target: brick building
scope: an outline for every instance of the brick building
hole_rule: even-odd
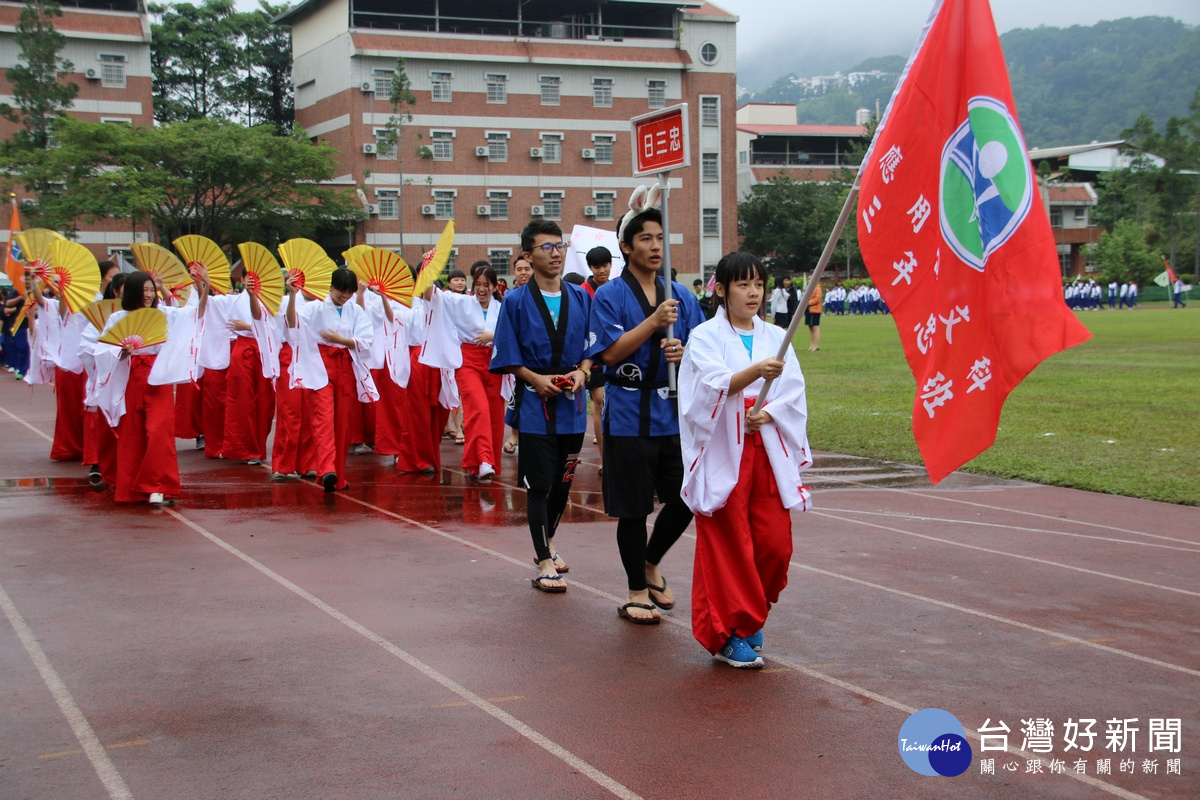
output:
[[[80,88],[69,114],[86,121],[149,126],[154,125],[150,43],[150,23],[143,0],[67,0],[62,3],[62,16],[54,21],[54,28],[67,39],[59,55],[73,64],[74,71],[64,78]],[[116,249],[124,250],[134,238],[128,219],[81,224],[77,240],[88,247],[98,258],[105,258]],[[6,70],[20,62],[20,50],[14,34],[24,3],[0,1],[0,64],[6,74],[0,78],[0,101],[14,105]],[[18,126],[0,118],[0,136],[9,139]],[[146,225],[141,224],[137,238],[144,239]],[[6,229],[0,235],[8,239]]]
[[[503,274],[519,247],[519,231],[532,217],[556,220],[568,235],[575,223],[610,229],[625,208],[631,189],[647,179],[633,179],[629,119],[657,107],[689,103],[692,167],[671,174],[672,263],[683,277],[711,271],[722,254],[737,247],[734,108],[737,18],[709,3],[678,0],[502,0],[486,4],[453,0],[306,0],[276,21],[292,27],[297,120],[312,137],[339,149],[339,183],[358,188],[371,217],[350,232],[332,232],[321,242],[334,251],[353,242],[396,249],[411,261],[436,240],[447,219],[455,219],[457,265],[489,258]],[[417,100],[395,149],[380,145],[392,110],[388,99],[398,56],[402,57]]]

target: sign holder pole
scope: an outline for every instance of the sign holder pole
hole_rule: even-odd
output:
[[[666,299],[673,299],[670,257],[669,193],[669,171],[658,174],[658,181],[660,189],[663,243],[663,254],[661,272],[663,279]],[[669,396],[675,397],[677,393],[677,365],[668,361],[668,386]],[[666,336],[670,339],[675,338],[673,322],[667,328]]]

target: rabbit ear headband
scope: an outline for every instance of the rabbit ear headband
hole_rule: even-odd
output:
[[[639,185],[633,192],[628,202],[629,210],[622,218],[617,233],[618,241],[623,241],[623,234],[628,224],[633,218],[649,209],[658,207],[660,200],[660,185],[656,182],[649,189],[644,185]]]

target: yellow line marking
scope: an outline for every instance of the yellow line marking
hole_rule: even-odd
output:
[[[149,744],[151,740],[135,740],[106,746],[105,750],[112,750]],[[71,750],[39,755],[37,758],[41,760],[56,758],[69,755],[82,755],[84,751],[80,749]]]
[[[466,702],[452,702],[433,705],[429,708],[436,709],[463,707],[471,705]],[[510,696],[487,698],[488,702],[497,703],[524,699],[524,696],[516,695],[518,696]]]

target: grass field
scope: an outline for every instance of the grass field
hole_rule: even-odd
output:
[[[1200,313],[1191,308],[1173,311],[1163,306],[1127,311],[1097,311],[1078,315],[1094,336],[1090,341],[1048,359],[1011,393],[1005,405],[996,444],[962,468],[973,472],[1191,505],[1200,505]],[[893,318],[889,316],[855,317],[822,317],[821,351],[807,353],[807,330],[802,328],[796,340],[808,386],[810,440],[814,449],[921,464],[910,426],[915,383],[905,361]]]

